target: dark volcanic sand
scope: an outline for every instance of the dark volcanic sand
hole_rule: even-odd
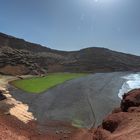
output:
[[[79,124],[83,127],[91,127],[95,122],[95,126],[100,125],[104,117],[114,109],[114,108],[119,106],[121,100],[118,97],[118,93],[124,81],[121,77],[126,75],[130,73],[127,72],[116,72],[112,73],[102,73],[92,74],[88,76],[68,81],[50,90],[38,95],[25,93],[25,92],[15,88],[9,85],[9,88],[10,92],[13,96],[15,98],[20,101],[29,105],[29,109],[41,124],[48,120],[52,120],[69,121],[74,123],[75,124]],[[94,115],[92,112],[91,105],[94,111]]]

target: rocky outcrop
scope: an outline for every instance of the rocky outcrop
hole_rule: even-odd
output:
[[[5,99],[7,98],[2,94],[2,91],[0,91],[0,101],[4,100]]]
[[[0,72],[1,74],[12,75],[18,75],[35,74],[41,74],[45,73],[45,70],[43,71],[39,64],[35,61],[35,56],[31,53],[27,51],[21,50],[13,49],[9,47],[1,47],[0,50]]]
[[[115,109],[113,112],[104,119],[102,124],[96,129],[90,130],[83,130],[75,132],[75,133],[72,138],[72,140],[85,140],[83,139],[90,140],[139,140],[140,138],[140,89],[135,89],[124,95],[123,98],[120,108]]]
[[[129,92],[123,96],[123,99],[121,103],[121,107],[122,111],[126,111],[124,112],[129,111],[127,110],[131,107],[136,107],[140,106],[140,89],[137,89],[133,90]]]
[[[102,131],[100,130],[104,130],[109,132],[107,137],[104,139],[100,139],[103,140],[139,140],[140,138],[140,89],[137,89],[133,90],[124,95],[121,104],[120,109],[117,109],[117,111],[112,111],[114,112],[105,118],[107,119],[104,119],[102,124],[101,127],[96,130],[101,136],[104,135]],[[96,140],[100,140],[99,138]]]

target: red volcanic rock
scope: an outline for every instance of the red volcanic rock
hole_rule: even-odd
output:
[[[1,89],[0,91],[0,101],[5,99],[7,98],[3,95]]]
[[[100,139],[99,137],[94,140],[140,140],[140,89],[136,89],[129,92],[123,96],[123,99],[121,103],[121,111],[119,108],[114,110],[112,115],[111,113],[106,119],[105,118],[102,124],[102,129],[104,129],[112,133],[109,134],[111,135],[108,135],[107,139]],[[97,130],[98,132],[98,129]]]
[[[135,112],[140,112],[140,107],[130,107],[128,110],[128,112],[132,113]]]
[[[114,113],[116,113],[122,112],[122,109],[119,107],[117,108],[116,108],[112,111],[112,115]]]
[[[129,92],[123,96],[123,99],[121,103],[121,107],[122,111],[126,111],[124,112],[128,111],[128,108],[131,107],[136,107],[140,106],[140,89],[137,89],[133,90]]]
[[[118,119],[119,121],[118,127],[113,131],[115,132],[112,132],[108,139],[109,140],[140,140],[140,112],[131,113],[127,112],[121,112],[123,113],[113,114],[112,116],[112,120],[113,118],[117,121]]]
[[[104,129],[100,128],[99,128],[92,133],[94,133],[93,138],[93,140],[108,140],[109,136],[110,136],[110,132]]]
[[[70,140],[110,140],[140,140],[140,106],[139,108],[140,102],[140,89],[136,89],[129,92],[129,93],[124,95],[121,105],[121,108],[118,108],[114,110],[112,114],[108,115],[103,121],[102,125],[98,128],[93,130],[92,132],[88,131],[77,131],[76,133]]]
[[[115,113],[110,115],[105,119],[104,119],[102,124],[102,128],[112,133],[113,132],[117,129],[120,124],[125,118],[125,116],[123,112],[119,112],[121,113]]]

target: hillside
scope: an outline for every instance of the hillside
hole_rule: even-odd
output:
[[[0,73],[16,75],[25,74],[41,74],[47,72],[45,71],[52,72],[100,72],[121,71],[139,71],[140,69],[140,57],[138,56],[131,55],[113,51],[108,49],[95,47],[83,49],[78,51],[74,51],[70,52],[54,50],[40,45],[28,42],[22,39],[15,38],[15,37],[0,33]]]

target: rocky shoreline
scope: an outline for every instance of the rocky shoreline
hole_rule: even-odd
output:
[[[138,140],[140,139],[140,89],[135,89],[125,94],[124,94],[120,107],[113,110],[112,114],[109,114],[103,121],[101,125],[97,128],[89,131],[83,130],[78,132],[72,140],[85,140],[84,138],[86,137],[86,140]]]

